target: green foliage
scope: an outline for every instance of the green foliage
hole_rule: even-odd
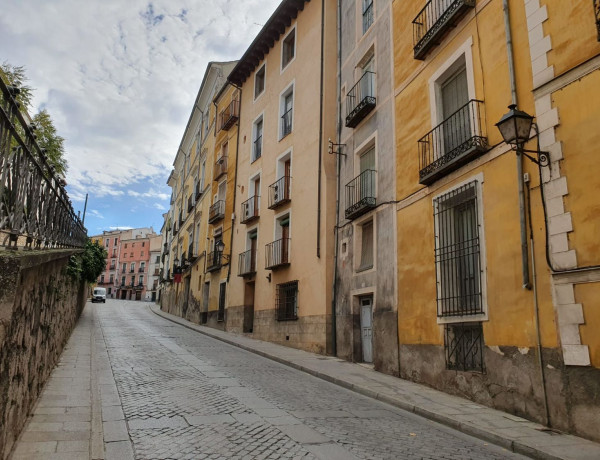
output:
[[[52,120],[48,112],[44,109],[33,116],[32,121],[37,127],[36,135],[38,144],[42,149],[46,149],[48,163],[55,168],[56,172],[64,176],[67,169],[67,163],[65,158],[64,145],[64,138],[58,135]],[[22,66],[13,66],[9,63],[5,61],[0,66],[0,76],[6,84],[20,88],[20,92],[16,97],[17,101],[26,112],[31,109],[33,93],[34,89],[27,85],[26,69]],[[17,130],[23,135],[20,129]]]
[[[36,133],[37,137],[37,142],[42,149],[46,149],[46,153],[50,164],[55,167],[57,173],[64,175],[67,168],[67,164],[64,155],[64,138],[58,135],[54,126],[51,118],[45,108],[33,117],[33,121],[37,127]]]
[[[88,239],[83,253],[71,256],[67,268],[67,272],[72,278],[90,283],[95,283],[97,279],[104,270],[106,265],[107,251],[98,242]]]

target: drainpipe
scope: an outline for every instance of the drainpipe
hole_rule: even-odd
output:
[[[517,153],[517,173],[519,200],[519,214],[520,224],[522,271],[522,285],[523,289],[531,289],[531,285],[529,275],[529,269],[525,207],[523,172],[523,159],[521,154]],[[515,74],[513,54],[512,39],[509,12],[508,0],[503,0],[503,9],[506,37],[506,41],[512,104],[517,104],[517,98]]]
[[[340,155],[336,155],[336,167],[337,171],[336,176],[337,185],[336,190],[336,222],[334,232],[334,270],[332,286],[332,352],[334,356],[337,356],[336,306],[337,302],[337,287],[338,265],[339,229],[340,193],[340,178],[341,164]],[[337,18],[338,40],[337,57],[338,63],[337,102],[338,109],[337,132],[337,138],[336,143],[341,144],[341,139],[342,122],[341,115],[341,82],[342,78],[341,73],[341,55],[342,45],[341,16],[341,0],[337,0]]]
[[[321,0],[321,45],[320,56],[321,60],[320,65],[320,102],[319,125],[319,143],[318,166],[318,195],[317,218],[317,248],[316,246],[317,257],[320,258],[321,242],[321,237],[320,233],[321,229],[321,202],[322,186],[321,182],[322,174],[322,160],[323,126],[323,114],[324,70],[324,28],[325,0]]]
[[[227,282],[229,282],[231,272],[232,260],[233,255],[232,250],[235,216],[236,203],[237,189],[237,179],[239,159],[239,148],[240,126],[241,109],[242,99],[242,88],[230,82],[229,83],[239,91],[238,121],[237,123],[238,129],[237,128],[236,151],[236,162],[234,175],[233,208],[231,222],[230,251],[228,271],[227,278]]]

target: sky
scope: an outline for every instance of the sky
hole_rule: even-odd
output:
[[[162,214],[169,208],[170,190],[166,182],[208,62],[239,59],[281,0],[19,0],[0,0],[0,61],[25,67],[29,85],[34,89],[32,114],[47,108],[60,135],[65,139],[67,189],[75,210],[83,212],[86,193],[89,194],[85,223],[89,236],[117,228],[153,227],[158,234],[163,222]]]

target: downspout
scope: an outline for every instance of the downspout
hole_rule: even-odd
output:
[[[529,273],[528,249],[525,207],[523,171],[523,157],[517,151],[517,173],[519,201],[519,213],[520,225],[521,247],[522,277],[522,285],[523,289],[531,289]],[[508,62],[512,104],[517,105],[517,98],[515,72],[514,65],[512,39],[509,12],[508,0],[503,0],[503,8]]]
[[[318,195],[317,218],[317,257],[320,258],[321,241],[321,237],[320,233],[321,229],[321,204],[322,186],[321,182],[322,174],[322,159],[323,125],[323,110],[324,104],[323,100],[324,86],[324,28],[325,0],[321,0],[321,27],[320,72],[320,101],[319,124],[319,143],[318,166]]]
[[[332,352],[334,356],[337,356],[337,342],[336,317],[338,263],[339,229],[340,193],[340,178],[341,164],[340,155],[336,155],[336,180],[337,184],[336,189],[336,222],[334,230],[334,270],[332,286]],[[337,138],[336,143],[341,144],[341,139],[342,122],[341,113],[341,82],[342,78],[341,73],[341,51],[342,47],[341,12],[341,0],[337,0],[337,19],[338,39],[337,56],[338,64],[337,101],[338,109],[337,132]]]
[[[239,91],[239,99],[238,114],[236,148],[236,162],[234,175],[233,208],[231,222],[230,250],[228,271],[227,278],[227,282],[229,282],[231,272],[232,260],[233,255],[232,250],[235,216],[236,203],[237,189],[237,179],[239,159],[239,148],[240,126],[241,109],[242,99],[242,88],[238,86],[231,82],[228,82]]]

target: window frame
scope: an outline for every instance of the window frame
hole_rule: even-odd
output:
[[[251,141],[252,139],[251,148],[251,156],[250,158],[252,164],[262,157],[262,153],[264,149],[264,129],[265,123],[264,112],[262,112],[252,121],[252,126]],[[255,142],[258,138],[257,133],[257,127],[259,122],[262,122],[261,133],[260,138],[261,152],[260,156],[256,156]]]
[[[259,99],[265,92],[266,86],[266,68],[267,64],[266,61],[265,61],[254,74],[254,90],[253,101],[255,101]],[[262,89],[261,91],[257,93],[256,91],[257,87],[257,78],[258,74],[262,71],[263,73]]]
[[[442,316],[437,313],[441,310],[439,304],[442,290],[441,283],[442,276],[440,264],[434,260],[436,276],[436,315],[438,324],[464,323],[488,321],[487,282],[487,263],[485,234],[484,209],[484,178],[483,173],[479,173],[455,184],[451,187],[437,193],[432,198],[432,209],[434,212],[434,256],[440,236],[440,227],[439,218],[436,214],[436,200],[447,194],[471,183],[475,181],[477,225],[478,223],[480,283],[481,299],[481,307],[482,313],[475,314],[448,316]]]
[[[282,73],[295,61],[297,53],[297,35],[296,31],[297,27],[297,24],[294,24],[287,33],[281,41],[280,52],[280,61],[281,65],[280,69],[280,73]],[[294,35],[293,52],[292,57],[288,61],[284,63],[284,50],[286,46],[286,42],[292,33]]]
[[[284,90],[280,92],[279,99],[279,106],[278,129],[278,141],[281,141],[289,135],[293,133],[294,129],[294,125],[295,99],[296,94],[295,87],[295,78],[286,86]],[[286,101],[289,95],[293,96],[292,97],[291,108],[291,124],[290,131],[284,134],[283,125],[283,116],[287,113],[286,106]],[[264,122],[263,125],[264,128]]]

